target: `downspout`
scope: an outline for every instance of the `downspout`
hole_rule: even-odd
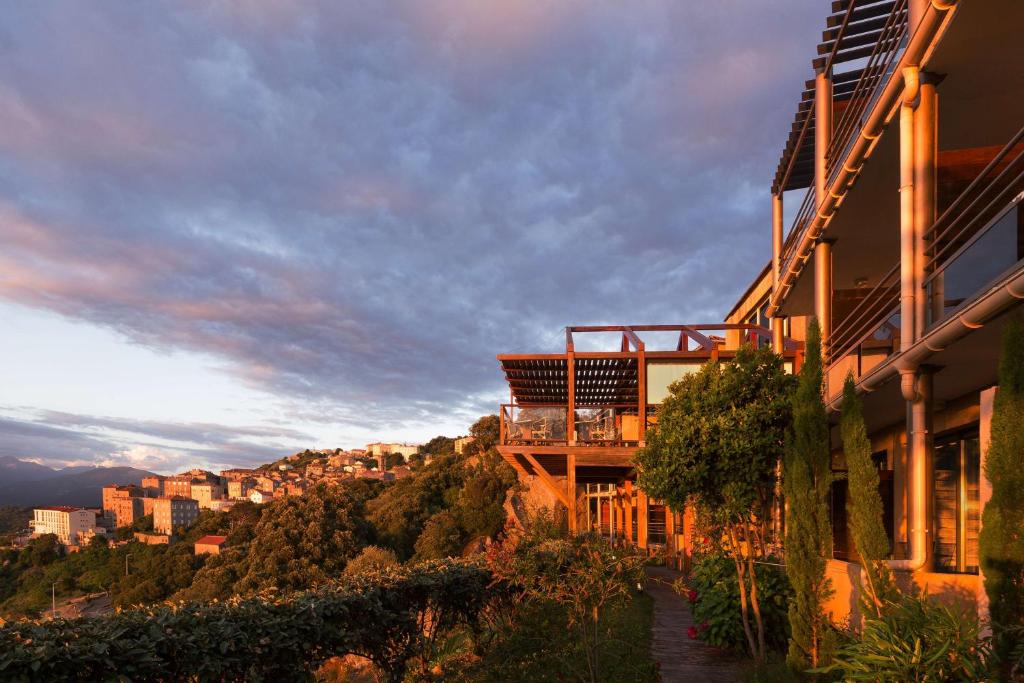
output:
[[[918,290],[921,280],[917,267],[920,261],[915,220],[915,123],[914,106],[919,94],[919,71],[917,67],[907,67],[903,69],[904,90],[900,108],[899,130],[900,158],[900,310],[901,318],[900,353],[904,353],[912,347],[920,332]],[[917,364],[907,364],[900,367],[902,397],[908,402],[908,431],[906,445],[909,456],[911,493],[908,538],[911,554],[908,559],[888,561],[891,568],[908,571],[918,571],[927,564],[927,432],[926,427],[928,398],[930,393],[930,376],[920,372]]]

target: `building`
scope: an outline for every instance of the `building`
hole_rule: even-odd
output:
[[[561,515],[572,532],[592,530],[610,539],[625,542],[665,554],[675,561],[684,561],[692,546],[686,543],[688,516],[684,510],[671,510],[637,490],[633,458],[645,441],[646,428],[657,421],[658,406],[668,394],[668,385],[712,359],[726,361],[734,357],[742,342],[768,344],[772,339],[770,329],[750,322],[712,325],[671,325],[567,327],[565,352],[552,354],[513,353],[497,356],[509,384],[512,402],[500,407],[499,453],[517,472],[526,489],[520,508],[546,507]],[[619,336],[621,343],[606,351],[575,351],[577,336],[594,333]],[[797,370],[802,356],[802,343],[785,337],[783,354],[789,367]],[[674,339],[667,349],[645,341],[643,336]]]
[[[134,540],[147,545],[169,545],[171,540],[169,534],[158,534],[154,533],[134,532]]]
[[[144,493],[136,485],[120,485],[113,484],[102,487],[102,512],[104,516],[114,519],[114,500],[140,496]]]
[[[228,537],[217,535],[205,535],[194,543],[194,555],[199,555],[204,554],[219,555],[222,547],[225,543]]]
[[[145,477],[141,480],[141,486],[144,491],[146,496],[155,498],[164,495],[163,484],[164,477],[157,475]]]
[[[814,315],[823,329],[826,401],[835,422],[844,379],[850,372],[863,399],[865,417],[880,477],[893,567],[903,583],[914,583],[931,595],[985,613],[986,598],[979,570],[978,535],[987,493],[984,471],[1002,330],[1024,295],[1024,144],[1023,52],[1017,44],[1018,27],[1024,23],[1024,4],[1008,0],[982,2],[853,2],[835,3],[802,95],[771,186],[772,256],[764,278],[731,313],[740,319],[770,320],[775,342]],[[831,492],[835,553],[828,570],[836,590],[828,609],[836,620],[857,619],[860,568],[846,529],[845,483],[839,480]],[[832,429],[833,469],[842,472],[846,465],[837,429]],[[783,212],[793,196],[795,210]]]
[[[112,500],[112,507],[110,514],[114,520],[114,524],[116,528],[131,526],[134,522],[145,514],[144,501],[148,499],[137,497],[117,497]]]
[[[470,446],[474,440],[472,436],[459,436],[454,441],[454,449],[456,454],[463,454],[466,448]]]
[[[227,490],[227,494],[228,498],[234,500],[245,499],[254,486],[255,482],[252,478],[242,478],[240,479],[232,479],[228,481]]]
[[[63,545],[75,545],[84,541],[83,536],[93,532],[96,526],[96,512],[89,509],[64,506],[55,506],[35,509],[33,513],[33,519],[29,523],[34,535],[55,534]]]
[[[199,512],[199,505],[197,501],[183,496],[164,496],[157,499],[154,505],[154,513],[153,527],[156,532],[162,534],[173,534],[175,529],[189,526],[197,519]]]
[[[162,478],[162,496],[166,497],[170,496],[187,497],[191,497],[191,489],[194,479],[192,476],[184,475],[168,477]]]
[[[274,493],[271,491],[255,490],[250,493],[249,497],[250,501],[256,504],[261,504],[269,502],[274,499]]]
[[[217,483],[204,482],[202,483],[193,483],[190,488],[190,497],[198,502],[201,509],[211,509],[213,501],[222,500],[224,496],[224,489],[221,484]]]

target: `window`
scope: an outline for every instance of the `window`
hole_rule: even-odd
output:
[[[977,425],[967,430],[936,436],[934,450],[934,519],[934,556],[935,572],[978,574],[978,536],[980,524],[980,448]]]

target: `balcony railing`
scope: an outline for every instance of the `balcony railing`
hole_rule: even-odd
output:
[[[501,411],[501,435],[503,444],[563,444],[567,442],[567,408],[559,406],[526,407],[504,404]]]
[[[575,412],[575,432],[572,436],[566,431],[568,409],[561,406],[525,407],[512,404],[504,404],[501,411],[501,437],[503,445],[565,445],[571,441],[580,446],[620,446],[637,445],[639,441],[639,420],[636,408],[608,407],[590,407],[578,408]]]
[[[928,326],[934,326],[962,304],[976,295],[1024,258],[1024,239],[1020,204],[1024,187],[1024,131],[1022,127],[936,221],[925,237],[928,244],[925,286],[928,305]]]

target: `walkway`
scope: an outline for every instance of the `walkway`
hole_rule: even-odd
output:
[[[662,683],[734,683],[740,680],[741,664],[737,658],[714,648],[701,641],[689,639],[687,629],[695,624],[688,603],[672,589],[671,584],[681,573],[663,567],[648,567],[647,593],[655,600],[652,646],[652,656],[660,665]]]

